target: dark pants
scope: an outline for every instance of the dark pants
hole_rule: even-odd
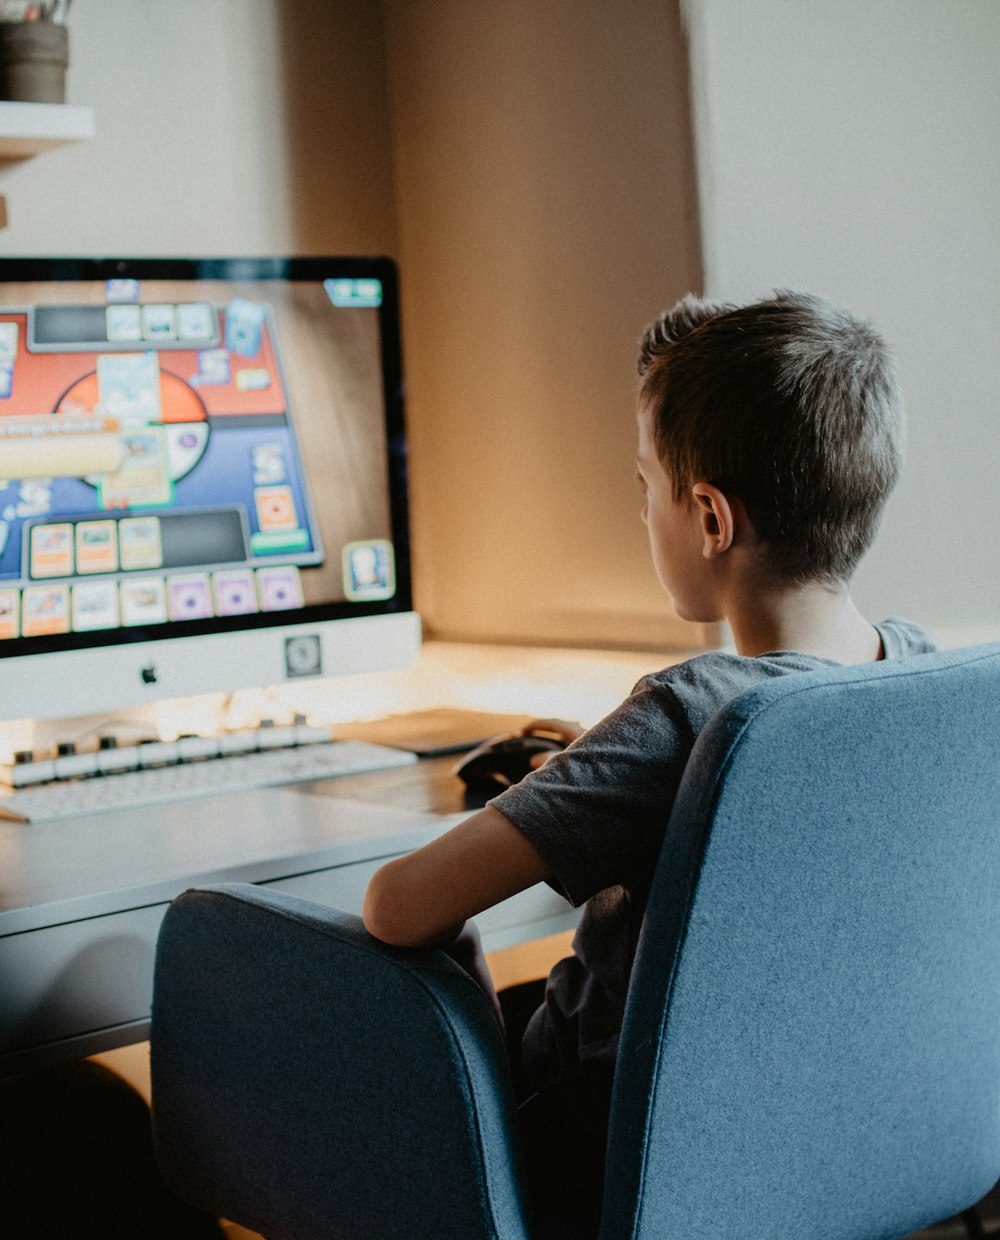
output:
[[[594,1240],[600,1223],[607,1129],[606,1099],[582,1081],[567,1081],[535,1091],[524,1072],[520,1043],[530,1018],[544,999],[545,979],[508,987],[498,993],[507,1031],[507,1048],[514,1084],[530,1205],[538,1235],[544,1240]]]
[[[176,1197],[161,1178],[155,1164],[148,1106],[128,1083],[98,1063],[78,1061],[0,1081],[0,1230],[15,1240],[221,1240],[223,1233],[217,1222]]]

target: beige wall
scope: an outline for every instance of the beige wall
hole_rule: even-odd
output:
[[[0,192],[9,199],[10,228],[0,233],[0,253],[21,254],[387,253],[401,259],[410,423],[417,602],[432,632],[451,636],[593,644],[687,645],[701,634],[673,619],[649,563],[632,473],[634,341],[646,321],[700,280],[682,36],[676,2],[577,0],[185,0],[76,0],[72,9],[69,102],[95,107],[97,139],[0,169]]]
[[[889,506],[879,541],[857,575],[856,596],[870,615],[907,614],[950,636],[1000,636],[1000,522],[996,500],[1000,437],[997,360],[1000,337],[1000,107],[1000,5],[989,0],[693,0],[689,3],[706,290],[727,299],[754,298],[779,285],[822,292],[872,317],[899,354],[910,415],[909,453],[903,480]]]
[[[628,0],[611,5],[595,0],[508,0],[488,5],[459,0],[399,0],[388,5],[388,41],[412,438],[416,563],[422,607],[437,630],[449,635],[583,643],[689,644],[697,634],[671,616],[649,563],[634,477],[634,342],[648,319],[700,281],[686,97],[685,58],[676,6],[656,0]]]

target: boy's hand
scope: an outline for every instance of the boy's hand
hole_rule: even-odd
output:
[[[577,722],[558,719],[538,719],[530,722],[521,729],[521,735],[539,734],[545,736],[552,736],[562,744],[567,745],[581,736],[586,730]],[[529,762],[535,770],[545,764],[556,752],[535,754]]]

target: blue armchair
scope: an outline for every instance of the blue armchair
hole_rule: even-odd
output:
[[[715,718],[697,742],[668,826],[635,962],[614,1084],[601,1240],[696,1240],[700,1238],[872,1240],[902,1236],[975,1203],[1000,1176],[1000,645],[780,678],[745,693]],[[160,1162],[172,1186],[193,1202],[278,1240],[539,1240],[525,1212],[516,1119],[504,1050],[487,1003],[472,981],[442,953],[392,950],[369,938],[357,918],[251,886],[234,885],[186,893],[170,908],[159,943],[152,1031],[154,1121]]]

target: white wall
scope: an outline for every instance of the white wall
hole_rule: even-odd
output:
[[[878,543],[858,573],[855,596],[872,616],[897,612],[945,629],[1000,627],[1000,518],[996,501],[1000,442],[1000,110],[1000,5],[988,0],[688,0],[706,292],[725,299],[748,300],[782,286],[822,292],[869,316],[894,346],[901,363],[910,416],[910,445],[903,481],[889,506]]]
[[[0,254],[199,255],[311,253],[394,253],[396,236],[380,4],[354,0],[75,0],[69,15],[70,55],[67,102],[95,108],[97,138],[0,168],[0,192],[8,198],[9,227],[0,233]]]

